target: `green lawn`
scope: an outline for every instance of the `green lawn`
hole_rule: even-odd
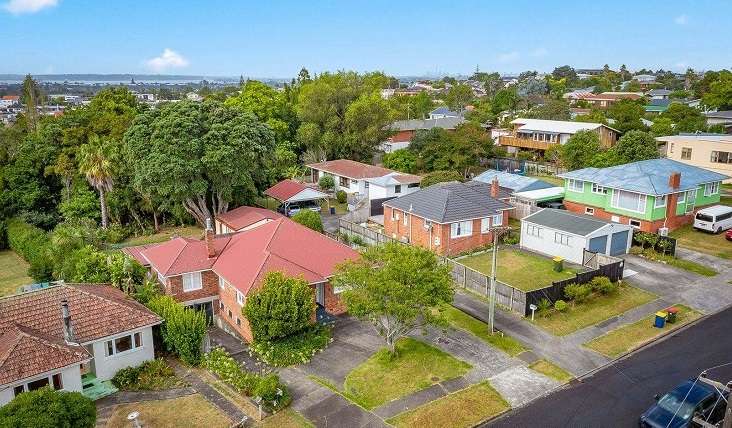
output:
[[[616,293],[608,295],[597,295],[590,298],[586,302],[568,305],[568,309],[564,312],[549,310],[546,314],[538,315],[533,322],[554,335],[561,336],[566,335],[583,328],[590,326],[627,311],[635,307],[654,300],[657,296],[640,289],[627,285],[622,285]]]
[[[690,224],[671,232],[670,236],[677,239],[677,245],[697,251],[713,255],[721,258],[732,259],[732,242],[726,240],[723,233],[715,234],[694,230]]]
[[[714,276],[718,274],[716,270],[708,266],[692,261],[674,257],[674,256],[659,253],[649,248],[644,250],[636,246],[631,248],[631,254],[641,254],[651,260],[662,262],[675,267],[686,270],[690,272],[705,276]]]
[[[633,350],[654,339],[670,332],[700,317],[700,313],[690,308],[683,305],[673,305],[679,309],[676,323],[672,324],[666,323],[666,326],[662,329],[654,327],[655,314],[652,314],[645,318],[637,322],[620,327],[592,340],[584,345],[586,347],[609,357],[614,358]]]
[[[254,422],[253,426],[257,428],[314,428],[313,424],[296,411],[289,408],[286,408],[267,418],[260,422]]]
[[[528,366],[529,368],[556,380],[563,383],[568,382],[575,377],[560,367],[544,359],[541,359],[536,361]]]
[[[496,416],[508,410],[510,406],[488,382],[483,382],[448,395],[417,408],[398,415],[388,420],[388,423],[399,428],[416,427],[448,427],[452,428],[471,427]]]
[[[498,252],[497,258],[498,262],[497,280],[524,291],[529,291],[549,286],[552,282],[574,277],[576,270],[568,267],[562,272],[553,271],[553,261],[548,258],[515,249],[503,249]],[[491,275],[492,257],[491,251],[462,258],[457,261],[486,275]]]
[[[432,346],[410,338],[402,338],[397,343],[397,355],[393,357],[386,348],[377,352],[347,375],[344,384],[344,395],[351,399],[366,409],[372,409],[390,401],[397,399],[440,382],[464,375],[471,368],[470,364],[457,359],[446,353]]]
[[[564,185],[564,180],[561,178],[556,176],[550,175],[530,175],[530,177],[537,178],[543,181],[545,181],[558,187],[563,187]]]
[[[489,333],[489,326],[483,322],[475,318],[452,306],[446,306],[443,313],[447,319],[449,324],[455,328],[465,330],[481,339],[491,345],[498,348],[512,356],[515,356],[527,350],[518,341],[511,337],[498,332],[493,334]]]
[[[14,252],[10,250],[5,251],[0,251],[0,296],[15,294],[19,286],[31,284],[36,282],[26,274],[30,265]]]
[[[347,202],[345,203],[340,203],[335,199],[332,198],[328,201],[323,201],[321,204],[321,213],[325,214],[329,213],[328,207],[330,202],[330,207],[336,207],[336,214],[342,215],[348,213],[348,206]]]
[[[169,227],[161,229],[158,233],[147,235],[134,236],[127,239],[120,244],[114,245],[114,247],[119,248],[131,246],[143,245],[167,241],[171,239],[174,235],[186,237],[192,237],[199,238],[203,236],[203,229],[198,226],[180,226],[176,227]]]

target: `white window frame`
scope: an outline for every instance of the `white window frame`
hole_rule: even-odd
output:
[[[636,229],[640,229],[641,225],[641,221],[636,219],[632,219],[631,217],[628,222],[629,226]],[[637,225],[633,224],[634,222],[638,224]]]
[[[627,211],[636,212],[644,215],[646,211],[647,197],[646,195],[635,192],[626,191],[618,189],[613,189],[613,193],[611,199],[611,207],[622,210]],[[618,206],[620,192],[628,193],[638,195],[638,206],[642,207],[642,210],[634,209],[627,208]]]
[[[585,214],[588,215],[594,215],[594,208],[589,207],[585,207]]]
[[[567,187],[569,191],[571,191],[577,193],[584,193],[584,181],[576,179],[568,179]],[[579,185],[579,190],[575,188]]]
[[[403,224],[405,227],[408,223],[408,218],[409,216],[406,212],[403,216]]]
[[[596,194],[600,194],[607,195],[608,191],[609,190],[605,187],[601,186],[596,183],[592,183],[592,193]]]
[[[472,235],[472,220],[467,220],[469,221],[455,222],[450,224],[451,234],[451,238],[460,238],[470,236]]]
[[[686,202],[686,198],[687,192],[682,192],[678,194],[677,203],[677,204],[681,204]]]
[[[719,194],[719,182],[713,182],[711,183],[706,183],[704,186],[704,195],[705,197],[712,196],[718,194]]]
[[[654,208],[657,208],[666,207],[667,201],[667,195],[664,195],[660,196],[655,196],[654,199]],[[659,202],[660,201],[663,203],[659,204]]]
[[[239,304],[239,306],[243,306],[245,301],[244,294],[237,290],[236,292],[236,296],[237,304]]]
[[[540,237],[541,237],[541,230],[543,229],[535,225],[527,225],[527,234],[531,236]]]
[[[490,231],[490,221],[488,217],[481,219],[481,233],[484,234],[489,233]]]
[[[134,352],[144,347],[144,342],[143,338],[142,331],[138,331],[127,334],[120,335],[104,341],[105,358],[114,358],[118,356],[123,355]],[[131,343],[131,348],[127,350],[118,352],[116,349],[116,340],[125,337],[130,337]],[[139,345],[137,345],[135,338],[137,335],[139,338]],[[109,349],[110,342],[112,347],[112,353],[109,352],[110,348]]]
[[[182,275],[182,284],[183,292],[190,292],[200,290],[203,288],[202,279],[202,274],[199,270],[199,272],[186,273]],[[188,277],[188,285],[186,285],[187,279]]]
[[[559,232],[555,232],[554,241],[556,243],[562,245],[569,246],[569,240],[570,236]]]
[[[159,282],[163,285],[167,285],[166,278],[166,277],[159,272],[157,272],[157,277]]]
[[[225,290],[226,286],[226,281],[222,276],[218,276],[219,287],[221,290]]]
[[[45,387],[49,387],[57,391],[64,391],[64,377],[62,371],[54,373],[50,373],[45,376],[41,376],[24,382],[24,383],[13,386],[12,389],[15,398],[20,394],[15,394],[15,389],[21,386],[23,390],[21,393],[29,392],[29,384],[44,379],[46,379],[48,383]],[[59,376],[61,388],[57,389],[55,387],[53,379],[55,376]]]
[[[501,213],[502,214],[494,215],[492,218],[492,225],[493,227],[502,226],[503,222],[503,214]]]

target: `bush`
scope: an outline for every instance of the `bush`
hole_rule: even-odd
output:
[[[115,244],[123,242],[126,238],[130,236],[130,231],[125,227],[119,224],[114,224],[104,231],[103,230],[104,241],[109,244]]]
[[[207,321],[204,313],[190,308],[186,308],[171,297],[161,295],[153,298],[148,302],[147,307],[165,320],[160,329],[162,337],[167,350],[177,355],[184,362],[191,365],[197,365],[201,358],[201,345],[207,329]]]
[[[557,300],[554,304],[554,309],[560,312],[564,312],[566,311],[568,307],[567,303],[563,300],[559,299],[561,300]]]
[[[584,301],[588,298],[592,291],[589,285],[585,284],[570,284],[565,287],[564,292],[565,297],[569,300],[575,302],[579,303]]]
[[[251,348],[261,360],[271,366],[281,367],[308,363],[317,352],[322,350],[330,343],[331,337],[330,329],[319,324],[315,324],[305,329],[300,332],[281,339],[270,341],[254,342],[251,346]]]
[[[324,229],[321,218],[319,213],[307,209],[298,211],[293,217],[292,215],[292,220],[318,232],[322,233]]]
[[[420,187],[425,188],[437,183],[453,181],[463,181],[464,177],[459,172],[455,171],[435,171],[424,175],[424,176],[420,183]]]
[[[539,313],[543,313],[547,311],[552,305],[550,301],[546,298],[542,298],[538,303],[537,305],[538,311]]]
[[[365,243],[363,239],[360,235],[353,235],[351,238],[351,242],[356,245],[361,247],[365,246]]]
[[[65,220],[87,219],[91,219],[95,222],[99,222],[101,218],[98,195],[93,191],[89,187],[86,183],[80,183],[80,185],[76,185],[71,193],[70,197],[65,199],[57,206],[60,213]]]
[[[512,232],[505,236],[502,241],[506,245],[515,245],[519,243],[520,241],[520,237],[518,233],[514,233]]]
[[[342,204],[347,202],[347,196],[346,192],[342,190],[338,190],[336,193],[336,198],[338,202]]]
[[[592,290],[600,293],[606,295],[615,293],[618,289],[618,284],[611,282],[609,278],[603,276],[599,276],[592,279],[590,283],[590,286]]]
[[[328,191],[331,191],[335,186],[335,181],[333,177],[329,175],[325,175],[319,178],[318,185],[322,190]]]
[[[167,389],[177,383],[174,371],[163,359],[156,359],[145,362],[137,367],[130,367],[119,370],[111,380],[112,384],[119,389],[136,391],[143,390],[154,390]]]
[[[242,311],[249,322],[255,341],[262,342],[274,340],[286,337],[303,330],[311,324],[310,320],[314,309],[313,294],[312,289],[305,279],[300,278],[286,277],[282,272],[270,272],[265,276],[262,287],[249,296]]]
[[[12,219],[7,222],[7,239],[9,247],[27,261],[30,265],[28,274],[37,281],[49,281],[52,277],[53,266],[48,256],[49,254],[50,241],[46,232],[19,219]]]
[[[132,295],[135,300],[142,304],[147,306],[148,302],[161,294],[158,285],[157,281],[153,280],[147,280],[147,278],[144,282],[135,285],[135,290]]]
[[[46,387],[36,390],[20,394],[7,404],[0,408],[0,427],[9,427],[55,428],[59,427],[90,428],[94,427],[96,422],[96,408],[92,400],[77,392],[56,391]]]

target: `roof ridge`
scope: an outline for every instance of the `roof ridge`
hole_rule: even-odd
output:
[[[166,270],[165,274],[162,274],[165,276],[175,264],[178,260],[183,252],[183,250],[191,243],[185,239],[182,240],[186,243],[183,247],[181,247],[176,256],[169,265]],[[173,238],[175,239],[182,238],[180,237],[176,237],[178,238]]]
[[[65,284],[64,287],[72,288],[77,291],[86,295],[96,297],[94,298],[100,299],[117,306],[122,307],[126,309],[132,309],[137,311],[141,311],[143,309],[135,307],[135,303],[140,304],[134,300],[129,302],[134,304],[132,306],[124,304],[118,301],[92,292],[88,290],[84,290],[75,286],[69,284]],[[90,288],[95,286],[106,287],[110,287],[122,292],[110,284],[108,285],[89,285]],[[156,314],[155,316],[159,318]]]
[[[13,322],[11,327],[1,334],[0,333],[0,337],[11,332],[11,329],[17,330],[21,334],[16,336],[13,343],[6,349],[3,355],[0,355],[0,367],[4,365],[7,360],[12,353],[12,352],[18,345],[20,341],[21,337],[20,337],[23,333],[18,326],[17,323]]]
[[[74,350],[70,350],[74,345],[64,343],[63,345],[47,338],[48,336],[44,335],[44,333],[32,328],[16,324],[16,327],[20,330],[21,334],[35,341],[40,341],[46,344],[62,351],[70,351],[75,353],[79,353],[88,354],[84,348],[79,345],[74,346],[79,346],[80,350],[78,351]],[[29,330],[29,332],[23,330]],[[33,334],[29,333],[33,331]]]

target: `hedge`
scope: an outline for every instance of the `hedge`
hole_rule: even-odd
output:
[[[160,329],[162,337],[167,350],[175,354],[184,362],[191,365],[196,365],[200,363],[202,342],[206,334],[207,326],[206,316],[204,312],[186,308],[169,296],[155,296],[148,302],[147,307],[165,320]]]
[[[51,243],[48,234],[40,228],[31,225],[19,219],[15,218],[7,221],[7,239],[9,247],[27,261],[30,265],[28,274],[36,280],[40,282],[52,279],[53,265],[49,256],[49,248]]]
[[[22,427],[45,428],[69,427],[80,428],[91,428],[95,426],[96,420],[96,408],[93,401],[77,392],[54,391],[47,386],[38,390],[22,393],[0,408],[0,427]]]

